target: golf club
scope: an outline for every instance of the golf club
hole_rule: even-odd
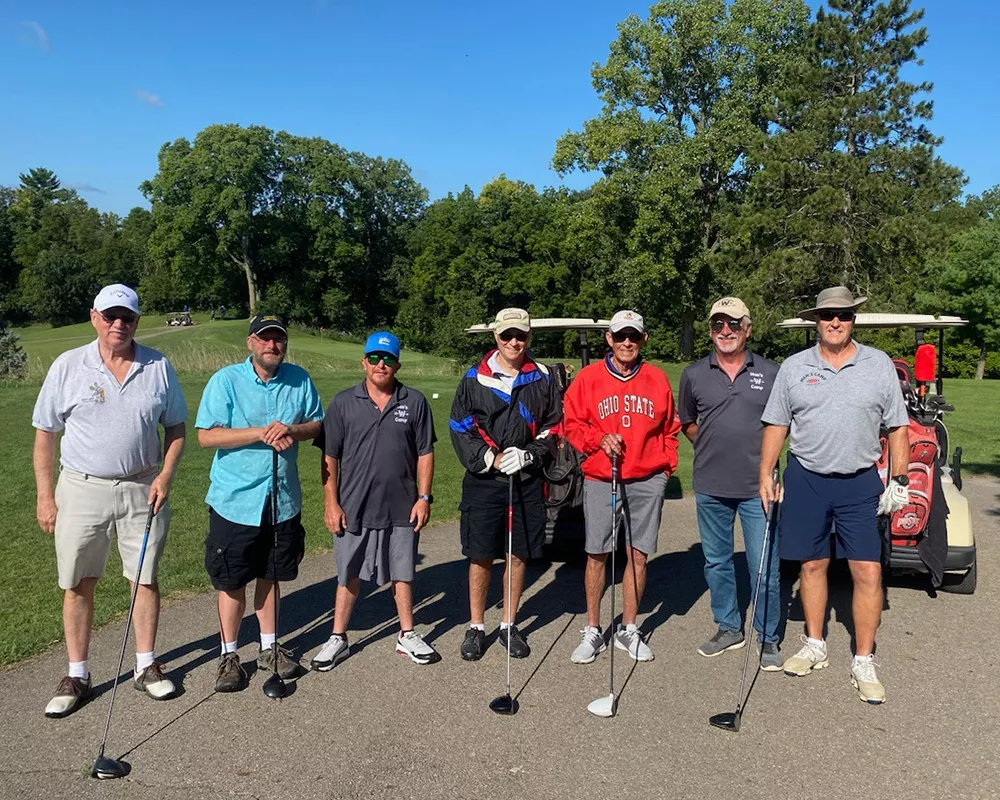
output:
[[[106,723],[98,755],[91,770],[91,776],[102,780],[122,778],[128,773],[128,767],[124,762],[105,756],[105,749],[111,721],[116,691],[120,677],[139,585],[144,558],[153,518],[155,505],[150,503],[138,558],[138,562],[133,586],[130,604],[125,624],[118,667],[112,687]]]
[[[275,639],[272,645],[272,673],[263,684],[263,693],[268,697],[274,699],[282,699],[286,693],[286,686],[278,671],[278,626],[280,591],[277,576],[277,558],[278,540],[277,525],[278,505],[277,501],[278,491],[278,453],[277,449],[272,449],[272,481],[270,502],[271,512],[271,522],[273,534],[272,569],[272,576],[274,588],[274,627]]]
[[[617,454],[612,453],[611,460],[612,470],[611,493],[611,529],[612,537],[611,560],[612,589],[611,606],[611,636],[614,637],[615,613],[615,552],[617,548],[617,504],[618,482]],[[615,695],[614,672],[614,654],[615,648],[612,640],[610,651],[610,691],[608,696],[596,699],[589,703],[587,708],[590,713],[600,717],[614,717],[616,710],[617,700]]]
[[[760,562],[753,596],[747,620],[749,629],[743,668],[735,712],[725,712],[711,716],[709,721],[712,726],[728,731],[739,732],[741,723],[744,699],[744,692],[750,654],[753,644],[753,638],[756,631],[754,625],[755,616],[762,576],[767,558],[767,553],[771,534],[777,518],[778,501],[770,502],[767,512]],[[778,490],[779,471],[776,466],[772,474],[772,484],[777,494]]]
[[[508,617],[508,642],[506,660],[506,691],[505,695],[497,697],[489,704],[490,710],[498,714],[511,715],[516,714],[519,706],[517,700],[511,696],[510,688],[511,684],[510,675],[510,629],[515,621],[512,607],[506,607],[511,603],[512,589],[512,542],[513,520],[513,497],[514,475],[509,476],[508,491],[507,524],[507,561],[506,565],[507,579],[507,599],[504,610],[504,615]]]

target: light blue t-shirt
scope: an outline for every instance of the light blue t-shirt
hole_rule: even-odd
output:
[[[222,368],[211,377],[203,392],[195,424],[198,429],[264,427],[276,420],[289,425],[318,421],[324,417],[319,395],[308,373],[298,365],[283,363],[274,378],[266,382],[260,379],[249,358],[243,362]],[[261,442],[232,449],[218,449],[213,460],[206,502],[222,517],[237,524],[252,526],[260,525],[263,511],[269,498],[271,486],[272,448]],[[278,522],[286,521],[301,511],[302,499],[297,467],[298,441],[290,448],[278,454]]]

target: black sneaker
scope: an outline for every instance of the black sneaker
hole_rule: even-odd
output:
[[[530,648],[526,641],[515,625],[508,628],[502,628],[499,633],[499,640],[502,646],[508,649],[512,658],[527,658],[530,654]],[[508,632],[510,644],[508,648]]]
[[[461,659],[468,661],[480,660],[485,650],[485,631],[475,628],[469,628],[460,649]]]
[[[220,660],[215,688],[217,692],[227,693],[240,691],[247,687],[248,681],[248,676],[241,664],[237,653],[225,653]]]

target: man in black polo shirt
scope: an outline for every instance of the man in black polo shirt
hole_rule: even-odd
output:
[[[762,417],[779,365],[746,349],[751,329],[750,311],[740,299],[728,297],[715,302],[710,313],[710,333],[715,352],[685,368],[680,381],[678,409],[683,433],[693,442],[695,454],[693,479],[700,535],[705,559],[705,577],[710,591],[712,612],[718,631],[697,650],[702,656],[711,657],[745,646],[741,614],[738,607],[734,558],[734,526],[736,514],[740,515],[751,587],[756,581],[766,522],[758,491],[758,478],[761,447]],[[782,664],[777,631],[779,622],[779,582],[777,548],[771,544],[761,585],[762,597],[758,603],[753,624],[762,641],[761,669],[780,672]]]
[[[348,656],[347,626],[363,579],[381,584],[391,581],[401,629],[395,650],[419,664],[436,663],[441,657],[414,629],[412,584],[420,529],[427,523],[430,513],[435,435],[430,407],[421,393],[400,383],[395,376],[400,367],[398,338],[387,332],[375,332],[367,340],[362,361],[366,380],[334,396],[324,421],[322,474],[326,525],[333,534],[338,577],[332,636],[311,661],[312,668],[326,672]]]

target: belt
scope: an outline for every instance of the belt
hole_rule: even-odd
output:
[[[160,471],[158,466],[125,476],[110,478],[82,472],[63,467],[62,466],[61,471],[86,481],[92,481],[112,484],[116,485],[123,482],[135,482],[156,474]]]

